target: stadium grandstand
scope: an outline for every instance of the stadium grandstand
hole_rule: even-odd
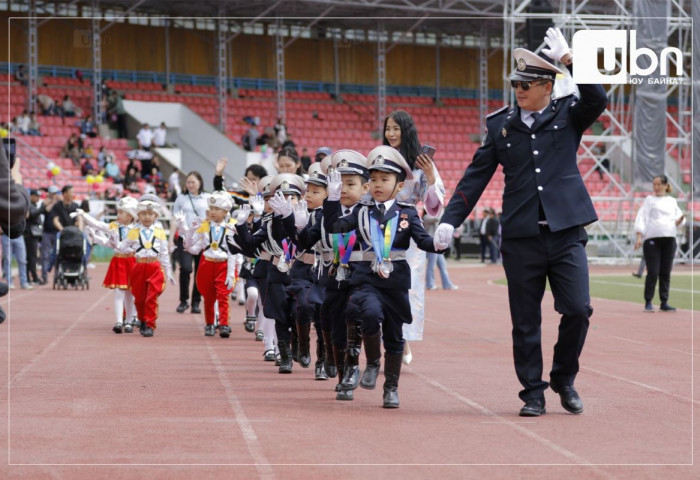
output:
[[[692,40],[690,1],[670,1],[663,19],[650,20],[645,1],[561,0],[476,0],[451,2],[416,0],[288,0],[178,2],[157,0],[44,2],[36,1],[0,1],[0,14],[10,28],[0,43],[10,54],[1,74],[0,115],[4,124],[34,110],[40,135],[15,135],[25,185],[31,189],[71,183],[81,198],[105,196],[116,180],[87,174],[65,149],[71,135],[84,133],[82,120],[90,113],[94,121],[94,136],[84,137],[96,156],[102,146],[114,156],[122,178],[137,146],[136,136],[142,124],[166,124],[169,148],[155,150],[164,179],[173,169],[202,171],[208,184],[219,156],[228,156],[227,186],[241,176],[246,165],[263,159],[271,153],[263,147],[245,151],[242,141],[254,123],[261,133],[281,122],[300,153],[305,148],[312,157],[318,147],[351,148],[365,153],[378,144],[384,117],[394,109],[405,109],[414,117],[421,140],[436,147],[436,163],[450,196],[480,143],[487,113],[513,101],[507,79],[514,66],[510,52],[520,46],[539,52],[546,28],[558,25],[568,38],[581,29],[663,31],[662,42],[683,52],[681,58],[668,57],[681,82],[646,89],[641,85],[608,85],[609,108],[585,134],[579,150],[579,167],[601,219],[589,227],[589,257],[596,261],[627,262],[633,255],[633,226],[636,210],[650,190],[653,168],[668,175],[681,207],[700,223],[700,207],[693,203],[691,44]],[[484,208],[500,209],[504,176],[498,171],[471,216],[480,218]],[[700,254],[691,221],[678,257],[684,262]],[[114,91],[123,99],[127,130],[121,139],[110,98]],[[59,108],[65,98],[70,98],[80,116],[43,114]],[[661,133],[663,140],[650,145],[648,132]],[[143,192],[150,182],[140,177],[134,187]]]

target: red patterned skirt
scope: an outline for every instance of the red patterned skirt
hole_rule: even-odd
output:
[[[129,255],[121,254],[115,254],[110,262],[106,275],[103,282],[103,287],[113,289],[129,289],[129,277],[135,263],[135,258],[133,254]]]

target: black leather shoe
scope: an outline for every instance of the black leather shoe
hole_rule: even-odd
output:
[[[389,391],[385,390],[383,396],[383,408],[399,408],[400,402],[399,404],[399,399],[397,390],[393,390]]]
[[[207,324],[205,327],[205,336],[214,336],[216,332],[216,328],[214,324]]]
[[[187,309],[189,306],[188,302],[181,302],[176,309],[177,313],[184,313]]]
[[[323,362],[321,360],[320,362],[316,362],[315,367],[315,380],[328,380],[328,376],[325,370],[325,366]]]
[[[575,414],[579,414],[583,412],[583,403],[577,392],[573,386],[565,386],[561,387],[550,383],[550,386],[554,392],[559,394],[562,407],[569,412]]]
[[[354,394],[352,390],[345,390],[341,388],[341,389],[337,391],[336,398],[336,400],[341,401],[350,401],[354,400]]]
[[[147,337],[152,337],[154,333],[153,329],[149,327],[146,326],[141,333],[142,336]]]
[[[518,416],[529,417],[536,417],[542,415],[546,413],[545,405],[545,401],[542,399],[529,399],[521,409]]]
[[[191,309],[191,313],[194,314],[199,314],[201,313],[201,309],[199,303],[193,303]]]
[[[121,323],[116,323],[112,329],[114,333],[118,334],[122,334],[123,330],[123,324]]]
[[[668,304],[667,302],[662,302],[660,306],[659,310],[665,312],[676,312],[677,309],[676,308],[669,305]]]
[[[219,328],[219,334],[221,338],[229,338],[231,331],[231,330],[230,326],[226,325],[221,325]]]

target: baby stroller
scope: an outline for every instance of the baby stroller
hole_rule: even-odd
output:
[[[68,226],[63,229],[58,236],[56,249],[57,257],[54,276],[53,289],[67,289],[70,284],[76,289],[89,289],[89,282],[87,276],[85,262],[85,255],[87,248],[86,241],[82,232],[79,228],[72,226]]]

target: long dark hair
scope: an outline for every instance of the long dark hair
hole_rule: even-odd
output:
[[[278,153],[278,158],[283,157],[287,157],[291,159],[297,166],[296,174],[301,175],[304,173],[302,165],[298,154],[296,150],[292,147],[286,147],[281,149]]]
[[[401,110],[397,110],[388,115],[384,121],[383,142],[384,145],[389,145],[389,142],[384,134],[387,124],[389,118],[393,119],[399,126],[401,131],[401,142],[399,151],[407,162],[412,170],[416,160],[421,150],[421,145],[419,141],[416,127],[412,117],[408,112]]]
[[[194,177],[198,180],[200,184],[198,194],[202,194],[204,190],[204,185],[202,175],[197,171],[190,171],[185,177],[185,181],[189,176],[193,176]],[[184,190],[187,190],[185,185]]]

